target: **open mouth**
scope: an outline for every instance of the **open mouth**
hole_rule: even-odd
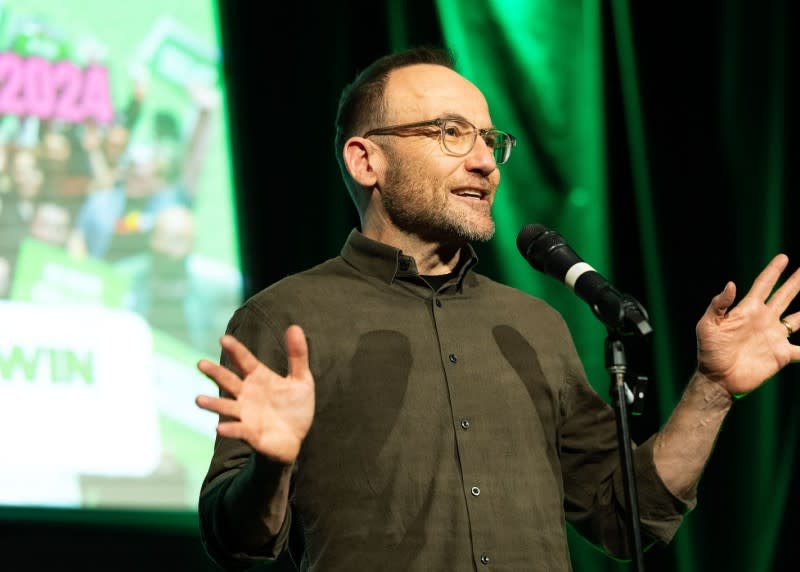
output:
[[[488,192],[478,189],[468,188],[463,189],[457,189],[450,192],[455,195],[464,199],[472,201],[486,201],[488,196]]]

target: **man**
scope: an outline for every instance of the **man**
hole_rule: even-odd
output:
[[[70,209],[66,206],[53,200],[43,200],[37,204],[31,219],[28,236],[41,242],[62,248],[66,246],[71,228]]]
[[[209,86],[191,85],[188,92],[196,106],[197,114],[185,141],[175,141],[174,125],[165,129],[164,119],[169,113],[159,114],[154,127],[156,136],[152,142],[127,143],[129,134],[120,137],[113,125],[101,144],[96,133],[89,135],[89,160],[101,178],[113,186],[92,192],[86,200],[76,218],[76,230],[70,240],[69,251],[79,256],[89,256],[113,262],[147,250],[149,237],[161,209],[176,205],[193,206],[200,176],[202,172],[213,125],[213,117],[220,103],[219,93]],[[135,101],[142,96],[137,94],[128,110],[134,120],[137,114]],[[118,157],[119,145],[125,143],[124,154]]]
[[[222,341],[223,365],[201,360],[197,367],[220,386],[222,397],[198,396],[198,406],[221,415],[217,443],[200,499],[202,534],[209,551],[222,565],[277,557],[299,530],[303,534],[302,570],[570,571],[565,522],[615,557],[628,557],[624,500],[613,410],[590,388],[563,319],[546,303],[477,274],[471,241],[489,240],[495,230],[491,210],[500,178],[499,165],[507,160],[515,138],[493,128],[486,101],[476,86],[454,71],[448,55],[425,48],[384,57],[362,72],[342,94],[337,121],[337,153],[347,186],[360,215],[361,229],[352,231],[339,257],[274,284],[251,298],[236,312]],[[732,308],[736,288],[731,282],[713,300],[698,324],[698,368],[668,424],[634,452],[641,522],[647,542],[670,542],[685,513],[695,505],[696,485],[734,395],[750,391],[800,355],[786,335],[800,326],[800,313],[780,318],[800,288],[800,272],[796,272],[766,301],[789,260],[780,254],[763,271],[746,297]]]
[[[147,250],[119,260],[114,265],[115,269],[130,277],[131,288],[126,298],[126,306],[146,318],[151,326],[209,355],[218,348],[218,333],[229,318],[228,310],[236,305],[241,288],[240,275],[227,266],[195,253],[195,217],[191,209],[181,204],[164,206],[156,215],[149,238]]]
[[[78,213],[74,232],[70,240],[70,251],[77,255],[115,261],[145,250],[157,215],[163,208],[177,204],[189,205],[190,201],[183,189],[168,184],[159,165],[155,150],[151,145],[139,143],[130,146],[124,160],[120,182],[112,188],[94,191],[90,194]]]
[[[44,178],[37,155],[33,148],[19,147],[10,151],[7,159],[0,167],[8,163],[8,191],[0,196],[0,267],[3,271],[0,275],[0,299],[9,296],[21,243],[27,234],[38,205],[42,200],[41,194]]]

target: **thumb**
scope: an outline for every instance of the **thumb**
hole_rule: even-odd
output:
[[[288,358],[288,377],[303,379],[311,376],[308,361],[308,347],[305,335],[301,327],[296,325],[290,325],[286,332],[286,342]]]
[[[720,293],[713,297],[706,311],[706,316],[712,318],[720,318],[724,317],[734,300],[736,295],[736,285],[731,281],[729,281]]]

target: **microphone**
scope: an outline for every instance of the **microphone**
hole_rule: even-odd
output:
[[[590,306],[593,312],[608,328],[623,334],[636,334],[644,336],[652,332],[647,313],[640,303],[630,296],[619,291],[591,266],[580,257],[574,251],[559,234],[540,224],[528,224],[519,232],[516,242],[518,250],[533,268],[565,284]]]

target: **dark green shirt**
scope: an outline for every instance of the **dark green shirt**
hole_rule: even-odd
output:
[[[418,276],[414,260],[396,249],[370,240],[354,229],[338,257],[280,281],[249,299],[233,316],[228,329],[271,368],[286,373],[284,333],[289,324],[300,324],[308,337],[311,367],[316,383],[316,413],[293,470],[290,513],[280,534],[251,554],[238,553],[229,531],[238,515],[226,515],[220,500],[253,453],[246,444],[219,437],[201,497],[200,511],[204,540],[212,555],[222,562],[227,558],[275,557],[286,547],[291,523],[304,537],[303,571],[570,571],[565,525],[568,520],[589,540],[614,555],[625,555],[624,492],[619,464],[614,410],[590,387],[563,318],[545,302],[472,271],[477,259],[471,247],[464,250],[455,277],[435,291]],[[695,497],[679,501],[666,490],[653,466],[651,439],[634,452],[642,527],[648,539],[669,542]]]

